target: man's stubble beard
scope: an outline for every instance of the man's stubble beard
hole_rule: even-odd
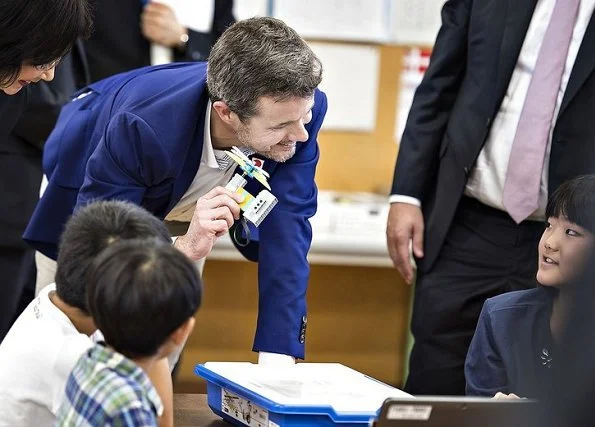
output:
[[[259,150],[252,144],[250,134],[244,129],[240,129],[237,134],[237,138],[240,146],[250,149],[256,153],[274,161],[281,163],[285,162],[293,157],[295,153],[295,144],[292,151],[282,155],[273,151],[263,152]]]

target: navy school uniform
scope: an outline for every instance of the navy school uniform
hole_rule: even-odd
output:
[[[521,397],[537,397],[541,392],[540,387],[546,383],[542,380],[550,376],[555,351],[550,326],[553,300],[557,294],[557,289],[540,286],[533,289],[506,293],[489,299],[484,304],[475,333],[468,352],[465,364],[466,395],[487,396],[494,396],[498,391],[506,394],[513,393]]]

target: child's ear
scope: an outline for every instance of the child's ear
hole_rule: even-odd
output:
[[[177,346],[183,345],[192,331],[195,325],[195,321],[194,317],[191,317],[178,328],[170,335],[170,340]]]

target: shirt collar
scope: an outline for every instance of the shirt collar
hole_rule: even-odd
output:
[[[146,373],[137,365],[131,360],[119,353],[114,351],[106,346],[105,343],[98,343],[89,350],[89,357],[97,363],[105,366],[111,369],[123,377],[132,377],[142,387],[148,400],[153,406],[157,415],[160,416],[164,412],[163,404],[154,386]]]
[[[206,111],[205,122],[203,134],[203,157],[206,161],[206,165],[211,168],[217,169],[219,168],[219,164],[215,154],[215,151],[212,145],[212,141],[210,129],[212,102],[208,100]]]
[[[210,128],[212,104],[209,99],[207,106],[203,136],[203,158],[207,166],[214,169],[227,170],[233,164],[235,168],[235,163],[226,155],[224,150],[218,150],[213,148]],[[247,157],[255,153],[254,151],[244,147],[238,147]]]

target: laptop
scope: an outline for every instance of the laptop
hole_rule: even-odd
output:
[[[506,400],[476,397],[444,397],[423,396],[412,399],[390,398],[383,403],[378,418],[372,425],[376,427],[448,427],[452,426],[461,427],[494,427],[527,426],[532,425],[537,416],[537,401],[525,399]]]

